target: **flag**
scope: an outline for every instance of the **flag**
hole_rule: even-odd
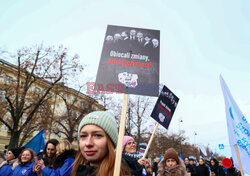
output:
[[[201,151],[203,150],[199,149],[200,158],[205,158],[207,156]]]
[[[163,155],[161,154],[159,159],[159,163],[163,158]]]
[[[26,148],[30,148],[37,154],[42,151],[44,150],[45,146],[45,140],[44,129],[42,129],[39,133],[30,140],[23,146]]]
[[[213,153],[211,151],[210,155],[210,159],[213,159]]]
[[[200,157],[204,158],[205,156],[206,158],[207,154],[206,150],[204,146],[200,144],[198,144],[199,154],[200,152]]]
[[[231,148],[232,155],[234,166],[238,169],[240,169],[237,157],[237,154],[234,145],[237,144],[242,165],[243,171],[246,174],[250,174],[250,169],[249,165],[250,161],[250,137],[249,139],[250,132],[250,128],[249,124],[236,103],[233,98],[222,76],[220,76],[220,80],[221,86],[223,93],[224,96],[226,113],[227,123],[229,141]]]
[[[184,161],[182,154],[180,152],[180,158]]]

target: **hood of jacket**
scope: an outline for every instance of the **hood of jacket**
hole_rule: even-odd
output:
[[[64,164],[64,161],[68,158],[75,158],[76,152],[75,150],[67,150],[65,151],[58,156],[55,160],[53,169],[56,169],[60,167]]]
[[[182,160],[179,157],[179,164],[178,164],[173,168],[168,168],[165,163],[162,163],[166,161],[164,159],[163,162],[160,162],[158,168],[158,172],[157,176],[187,176],[186,168]]]

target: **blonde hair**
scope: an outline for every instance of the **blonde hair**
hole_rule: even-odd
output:
[[[113,176],[114,171],[115,159],[115,148],[113,143],[108,135],[106,135],[107,137],[107,143],[108,151],[107,153],[102,160],[102,161],[100,165],[95,172],[95,175],[98,176]],[[75,176],[77,172],[78,166],[82,164],[82,165],[86,165],[88,162],[83,156],[81,152],[80,147],[76,156],[75,161],[73,164],[73,169],[71,175],[71,176]],[[131,175],[127,168],[122,164],[121,167],[120,176],[127,176]]]
[[[71,150],[72,149],[72,145],[71,144],[68,140],[65,140],[61,142],[56,146],[56,150],[58,153],[59,154],[63,153],[64,151]]]

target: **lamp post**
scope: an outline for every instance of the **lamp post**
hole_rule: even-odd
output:
[[[180,143],[180,148],[182,154],[182,140],[181,136],[180,123],[183,122],[182,118],[180,116],[178,123],[179,121],[179,130],[180,140],[181,138]]]
[[[196,146],[196,138],[197,134],[194,130],[194,146]]]
[[[180,116],[179,121],[179,134],[180,132],[180,123],[183,122],[182,118]]]
[[[197,132],[194,131],[194,144],[195,154],[196,156],[195,156],[197,159],[197,154],[196,145],[196,140]],[[197,161],[197,160],[196,159],[196,161]]]

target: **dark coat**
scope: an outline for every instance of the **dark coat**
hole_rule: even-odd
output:
[[[123,163],[129,168],[132,175],[135,176],[140,176],[142,175],[143,167],[143,166],[138,163],[137,160],[139,159],[131,157],[130,156],[123,153],[122,155]]]
[[[215,166],[210,166],[210,169],[212,173],[213,171],[216,175],[217,176],[225,176],[225,173],[222,167],[217,165],[213,165]]]
[[[192,168],[193,171],[191,172],[191,176],[197,176],[196,172],[197,166],[194,164],[190,164]]]
[[[194,176],[196,173],[196,167],[195,169],[194,165],[189,164],[185,164],[186,168],[186,171],[189,173],[191,173],[191,176]]]
[[[240,176],[241,175],[239,171],[238,173],[237,170],[233,167],[229,168],[228,168],[226,172],[227,174],[225,175],[230,176]]]
[[[77,171],[76,176],[95,176],[96,167],[95,167],[88,165],[79,165]]]
[[[76,152],[75,150],[68,150],[59,155],[56,159],[54,163],[53,169],[46,167],[43,170],[42,168],[41,174],[42,172],[43,176],[70,176],[70,175],[72,171],[72,164],[73,164]]]
[[[156,176],[158,169],[158,164],[159,163],[155,162],[153,164],[153,171],[155,174]]]
[[[209,176],[209,168],[204,164],[202,165],[200,165],[196,167],[196,175],[199,176]]]
[[[47,156],[47,153],[46,155],[45,151],[38,153],[37,156],[39,160],[42,159],[43,159],[44,163],[44,165],[50,168],[53,168],[53,165],[55,161],[56,157],[56,155],[53,156],[55,157],[51,157],[51,158]]]
[[[226,176],[225,172],[222,166],[218,166],[218,176]]]

